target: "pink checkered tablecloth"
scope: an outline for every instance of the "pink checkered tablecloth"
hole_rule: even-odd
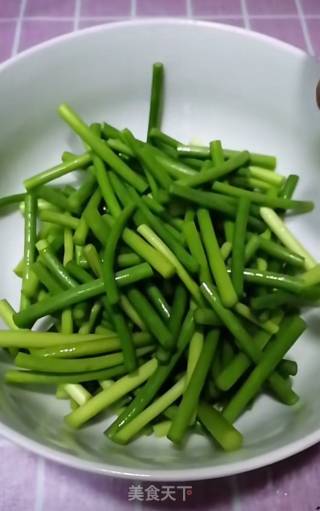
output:
[[[141,483],[97,476],[57,465],[27,452],[0,437],[0,511],[113,511],[166,509],[186,509],[226,511],[315,511],[320,509],[320,445],[316,446],[286,461],[244,475],[209,481],[180,484],[192,486],[192,491],[186,490],[186,496],[183,500],[183,489],[176,487],[167,490],[164,485],[154,483],[155,490],[150,489],[150,483]],[[68,32],[103,23],[144,16],[170,16],[210,20],[246,27],[276,37],[304,49],[309,53],[320,56],[320,0],[0,0],[0,62],[23,50],[46,40]]]

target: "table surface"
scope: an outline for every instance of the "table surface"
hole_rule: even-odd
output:
[[[0,437],[0,511],[88,511],[119,511],[149,509],[186,509],[225,511],[314,511],[320,509],[320,446],[316,446],[290,459],[248,474],[216,480],[189,483],[185,482],[179,485],[192,488],[182,488],[171,484],[142,483],[98,476],[63,467],[36,456],[14,445]],[[278,38],[304,49],[311,54],[320,56],[320,0],[0,0],[0,61],[4,61],[22,50],[62,34],[98,24],[145,16],[172,16],[217,21],[252,29]]]

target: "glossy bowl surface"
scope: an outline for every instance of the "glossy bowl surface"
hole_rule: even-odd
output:
[[[63,150],[81,151],[81,145],[55,113],[61,102],[68,102],[88,121],[105,120],[119,127],[129,127],[142,138],[146,133],[151,66],[154,61],[164,61],[166,72],[166,97],[163,130],[185,142],[195,138],[205,143],[214,138],[221,138],[226,147],[243,148],[278,155],[280,172],[301,174],[299,195],[319,203],[320,115],[315,106],[315,85],[320,76],[320,68],[315,60],[296,48],[265,36],[233,27],[203,22],[158,19],[104,25],[58,38],[22,54],[0,67],[0,117],[3,121],[0,132],[1,173],[0,178],[1,195],[21,191],[23,179],[58,162]],[[191,437],[185,450],[174,449],[165,439],[145,437],[126,447],[120,447],[109,442],[102,433],[111,417],[106,416],[80,431],[73,433],[65,428],[62,419],[67,410],[66,402],[58,401],[49,391],[0,385],[0,433],[31,450],[61,463],[103,474],[157,480],[186,480],[219,477],[249,470],[274,462],[298,452],[320,440],[319,313],[308,313],[309,328],[291,354],[299,363],[299,372],[294,381],[302,402],[292,408],[281,405],[267,397],[260,398],[252,410],[244,414],[237,424],[246,439],[243,450],[226,455],[200,436]],[[0,217],[0,294],[18,306],[19,283],[12,271],[22,252],[23,226],[19,213]],[[297,234],[315,255],[319,254],[319,207],[311,214],[290,220]],[[4,371],[9,361],[1,354],[0,376]]]

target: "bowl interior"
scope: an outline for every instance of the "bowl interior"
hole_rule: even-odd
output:
[[[5,120],[0,133],[1,174],[0,179],[1,194],[21,191],[23,179],[58,162],[64,149],[81,151],[81,145],[57,116],[56,109],[61,102],[68,101],[87,121],[105,120],[119,127],[128,127],[143,138],[146,132],[151,65],[156,61],[164,61],[166,72],[166,95],[163,129],[185,143],[195,138],[201,143],[220,137],[225,147],[254,150],[277,155],[280,173],[300,173],[299,195],[317,201],[319,193],[320,116],[315,107],[314,92],[320,73],[315,61],[298,50],[267,38],[237,29],[202,23],[158,20],[99,27],[46,44],[3,66],[0,72],[0,117]],[[15,440],[57,460],[90,470],[167,480],[213,477],[253,468],[293,453],[320,439],[320,408],[317,401],[320,390],[318,374],[320,315],[314,312],[308,314],[309,329],[292,351],[292,356],[300,364],[294,387],[301,396],[301,403],[292,408],[283,406],[268,397],[258,399],[257,404],[239,420],[238,426],[245,436],[245,447],[235,454],[224,454],[201,436],[193,436],[184,450],[175,449],[165,440],[145,437],[126,447],[111,444],[102,433],[111,417],[107,415],[75,434],[65,428],[62,419],[68,407],[52,395],[53,389],[25,388],[0,385],[0,430]],[[1,258],[0,275],[0,294],[18,306],[19,282],[12,272],[22,253],[23,225],[20,215],[16,213],[0,217]],[[319,252],[319,209],[311,214],[289,221],[296,233],[316,257]],[[0,373],[4,372],[9,360],[1,354]]]

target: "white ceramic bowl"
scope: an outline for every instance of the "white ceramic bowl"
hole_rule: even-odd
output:
[[[320,66],[303,52],[284,43],[242,29],[209,23],[173,20],[145,20],[102,26],[59,38],[28,51],[3,65],[0,70],[0,113],[1,195],[20,191],[25,177],[56,163],[64,149],[80,149],[66,126],[57,118],[56,109],[61,102],[67,101],[89,121],[105,120],[120,127],[129,127],[140,136],[145,136],[151,66],[154,61],[164,61],[166,72],[166,98],[163,130],[186,142],[195,136],[204,142],[220,137],[227,147],[246,148],[278,155],[280,171],[301,174],[300,195],[319,203],[320,115],[315,106],[314,91],[320,72]],[[175,449],[165,440],[146,437],[126,447],[120,447],[109,442],[102,433],[110,417],[102,419],[74,434],[64,428],[62,418],[68,407],[48,393],[6,385],[0,386],[0,432],[19,444],[51,459],[79,468],[110,475],[160,480],[204,479],[237,473],[265,465],[296,453],[320,440],[320,386],[319,371],[320,349],[319,339],[320,315],[313,312],[309,317],[309,329],[292,353],[299,363],[299,373],[295,380],[295,388],[301,396],[301,403],[293,408],[282,406],[266,396],[259,399],[256,405],[239,420],[238,426],[246,438],[243,449],[233,454],[225,454],[200,436],[192,437],[184,450]],[[17,306],[19,283],[11,271],[19,259],[22,248],[22,222],[18,214],[0,217],[0,294]],[[315,254],[319,254],[319,209],[313,213],[293,221],[295,231]],[[6,368],[6,360],[2,354],[0,373]]]

